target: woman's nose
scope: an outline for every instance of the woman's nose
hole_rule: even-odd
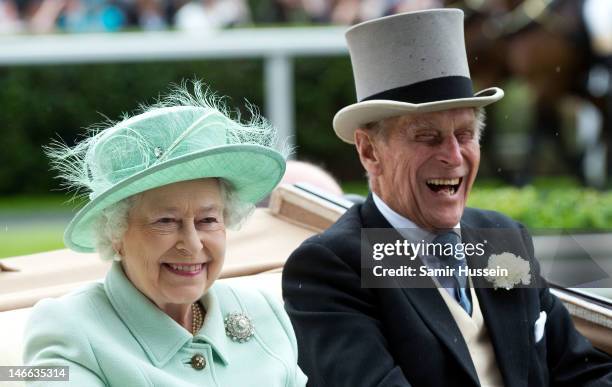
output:
[[[203,248],[204,245],[202,239],[195,226],[192,222],[187,222],[182,225],[181,234],[181,238],[177,247],[189,251],[193,255],[194,255]]]

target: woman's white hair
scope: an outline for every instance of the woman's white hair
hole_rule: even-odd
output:
[[[102,210],[96,222],[93,230],[96,240],[96,249],[103,260],[120,259],[119,253],[116,250],[116,244],[122,240],[128,228],[129,220],[129,213],[138,199],[139,194],[126,198]],[[252,203],[241,201],[230,183],[222,178],[218,178],[219,187],[224,206],[224,223],[227,228],[234,229],[239,229],[246,219],[253,213],[256,206]]]

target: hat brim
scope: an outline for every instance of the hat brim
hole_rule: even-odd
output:
[[[464,108],[471,107],[476,108],[483,107],[499,100],[504,96],[503,90],[497,87],[493,87],[481,91],[475,94],[474,97],[439,101],[426,103],[416,104],[387,100],[370,100],[353,104],[345,107],[336,114],[333,120],[333,127],[336,134],[342,140],[350,144],[354,144],[354,135],[355,129],[369,123],[396,116],[412,113],[423,113],[440,111],[458,108]]]
[[[178,182],[210,177],[224,178],[232,184],[240,200],[255,204],[269,194],[280,181],[285,171],[285,161],[280,153],[262,146],[250,144],[238,144],[221,146],[185,155],[151,167],[116,184],[92,200],[79,211],[70,222],[64,234],[64,243],[71,249],[78,252],[95,252],[95,236],[92,226],[103,209],[128,197],[145,191]]]

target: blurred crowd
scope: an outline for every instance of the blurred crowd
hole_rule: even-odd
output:
[[[294,22],[299,21],[312,23],[345,25],[349,25],[379,17],[396,13],[443,6],[443,0],[277,0],[270,3],[268,15],[264,16],[270,22]]]
[[[110,32],[124,30],[162,30],[171,28],[181,30],[211,30],[243,25],[287,23],[329,24],[348,25],[378,17],[405,11],[441,6],[442,0],[0,0],[0,33],[98,32]]]
[[[71,32],[111,32],[123,30],[161,30],[174,27],[182,29],[210,29],[250,22],[250,12],[244,0],[200,0],[196,1],[180,0],[0,0],[0,33],[15,33],[24,32],[28,33]]]

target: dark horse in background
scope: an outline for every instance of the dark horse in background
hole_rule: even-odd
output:
[[[465,35],[472,77],[484,86],[500,84],[505,80],[516,78],[526,81],[533,93],[535,101],[535,123],[530,132],[524,165],[507,172],[502,168],[496,169],[500,176],[517,185],[522,185],[530,182],[533,165],[542,148],[543,139],[551,139],[556,146],[559,160],[585,184],[603,188],[606,178],[605,171],[598,179],[588,175],[593,163],[585,163],[585,158],[598,154],[608,175],[612,176],[612,75],[612,52],[604,52],[592,44],[593,39],[584,18],[583,7],[588,0],[465,0],[457,2],[448,2],[444,5],[464,9],[466,16]],[[562,135],[562,108],[568,96],[578,97],[584,101],[589,101],[600,113],[601,123],[598,136],[577,151],[569,149]],[[489,161],[495,164],[499,161],[490,145],[497,132],[490,127],[493,123],[491,119],[484,139]]]

